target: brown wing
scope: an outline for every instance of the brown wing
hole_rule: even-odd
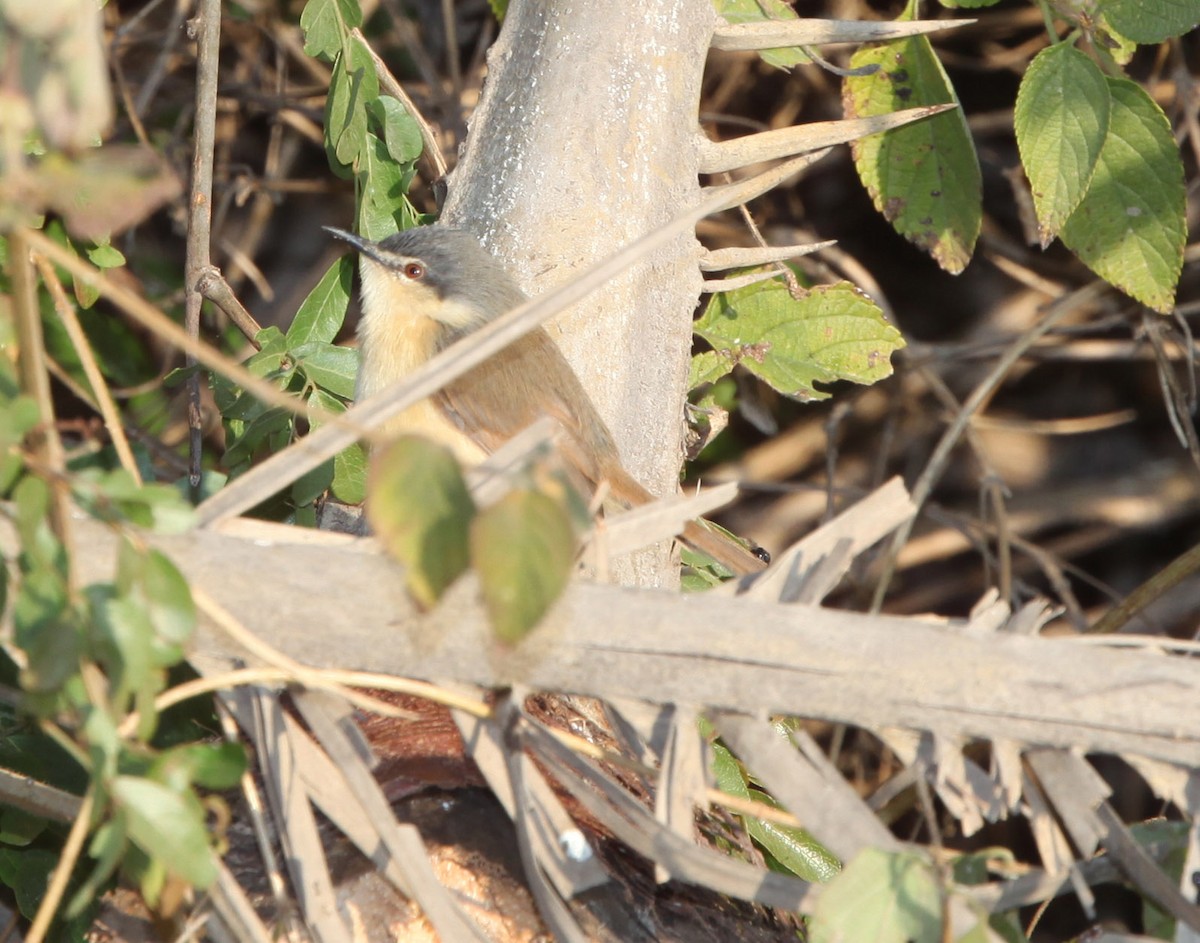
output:
[[[626,506],[643,505],[654,498],[623,469],[613,438],[569,364],[547,333],[539,328],[446,387],[439,396],[439,405],[467,435],[489,453],[545,415],[558,422],[566,433],[558,445],[566,463],[593,487],[602,479],[610,486],[612,498]],[[695,523],[688,523],[681,540],[698,550],[711,555],[740,575],[760,571],[765,564],[746,549]]]
[[[561,446],[565,460],[593,485],[608,476],[611,469],[620,465],[612,436],[565,358],[546,332],[539,328],[494,356],[442,390],[438,402],[450,417],[489,453],[543,416],[556,420],[565,432]]]

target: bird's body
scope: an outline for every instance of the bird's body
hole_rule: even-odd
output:
[[[467,232],[436,226],[411,229],[373,243],[337,229],[330,232],[359,249],[363,300],[358,332],[362,356],[357,392],[358,399],[376,394],[404,377],[459,338],[524,302],[527,298],[502,265]],[[544,415],[556,421],[566,433],[559,442],[566,463],[592,488],[605,481],[614,499],[629,507],[646,503],[653,497],[624,470],[613,437],[561,351],[544,329],[537,328],[451,383],[435,396],[411,407],[388,423],[387,434],[421,434],[451,448],[463,463],[474,464]],[[683,534],[684,540],[739,573],[756,572],[764,564],[747,550],[693,523]]]

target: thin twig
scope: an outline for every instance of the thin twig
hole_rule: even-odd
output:
[[[1049,305],[1041,323],[1028,330],[1005,351],[989,374],[979,383],[943,435],[925,468],[912,487],[911,498],[918,508],[925,503],[944,470],[951,454],[976,413],[991,397],[1008,372],[1029,348],[1064,316],[1102,293],[1106,287],[1103,282],[1094,281]],[[917,517],[913,516],[894,533],[889,545],[884,568],[874,594],[871,611],[878,612],[891,581],[899,552],[910,536]]]
[[[262,349],[256,337],[262,329],[260,325],[240,302],[220,271],[214,266],[209,266],[200,274],[195,286],[203,296],[217,305],[220,309],[256,349]]]
[[[40,425],[26,436],[28,450],[39,464],[60,473],[65,465],[62,443],[58,436],[48,374],[44,367],[46,357],[30,249],[34,242],[31,231],[16,229],[8,234],[11,276],[13,285],[13,305],[19,354],[17,364],[22,389],[37,403]],[[51,501],[49,512],[51,528],[65,546],[70,546],[70,522],[66,486],[59,475],[50,482]]]
[[[435,180],[445,177],[448,171],[439,144],[432,128],[388,68],[386,64],[375,51],[360,30],[354,27],[352,34],[368,51],[374,63],[381,88],[387,94],[398,99],[416,122],[424,145],[424,151],[435,168]]]
[[[353,428],[377,428],[405,409],[437,391],[656,250],[706,216],[737,205],[775,188],[824,156],[824,152],[816,152],[786,162],[753,177],[723,187],[709,188],[703,201],[597,263],[575,279],[517,307],[454,344],[381,393],[355,405],[339,418],[343,421],[321,426],[301,441],[258,464],[198,507],[196,516],[200,526],[208,526],[249,509],[344,449],[360,436]]]
[[[185,272],[185,330],[191,338],[198,340],[203,297],[198,286],[200,278],[211,265],[210,252],[213,166],[214,160],[221,7],[220,0],[200,0],[197,18],[188,24],[197,41],[197,86],[195,103],[194,142]],[[203,442],[201,407],[201,377],[194,371],[187,381],[188,403],[187,418],[189,434],[189,482],[194,489],[200,485]],[[189,368],[197,364],[192,355],[186,354],[186,363]]]
[[[91,822],[91,813],[95,798],[93,789],[89,788],[81,803],[78,815],[72,825],[35,917],[25,938],[26,943],[41,943],[49,930],[51,922],[58,913],[70,876],[82,850]]]
[[[96,405],[103,419],[122,467],[129,473],[139,486],[143,481],[125,433],[119,412],[75,311],[51,264],[39,254],[34,260],[45,284],[49,290],[59,317],[78,356],[82,367],[96,399]]]
[[[90,264],[66,250],[39,232],[26,229],[22,234],[32,248],[115,304],[146,329],[193,357],[207,368],[228,378],[268,405],[279,407],[299,416],[306,416],[323,426],[330,424],[351,431],[359,429],[341,415],[309,406],[297,397],[288,394],[251,373],[243,366],[214,348],[191,337],[172,320],[143,298],[110,278]]]

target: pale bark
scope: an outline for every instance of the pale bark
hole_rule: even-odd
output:
[[[452,177],[443,219],[477,233],[492,252],[508,261],[523,288],[535,295],[561,283],[699,201],[697,107],[707,48],[717,20],[709,0],[622,0],[601,4],[555,0],[515,0],[490,55],[487,85],[471,123],[464,157]],[[662,494],[675,490],[683,456],[682,435],[692,316],[700,288],[699,244],[691,234],[679,238],[548,325],[612,429],[628,469],[652,491]],[[637,581],[658,584],[674,580],[667,553],[661,552],[639,563]]]

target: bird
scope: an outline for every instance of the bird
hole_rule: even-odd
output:
[[[361,315],[357,331],[361,355],[355,398],[361,401],[394,384],[459,339],[525,302],[528,298],[500,260],[485,250],[475,236],[464,230],[437,224],[415,227],[374,242],[339,228],[324,227],[330,234],[358,250],[361,292]],[[624,467],[612,434],[573,369],[547,331],[540,326],[444,387],[439,393],[405,410],[383,427],[385,435],[420,434],[449,448],[464,466],[474,465],[544,415],[555,421],[563,431],[558,443],[566,464],[593,489],[605,483],[610,497],[628,508],[647,504],[655,498]],[[687,524],[680,538],[686,545],[712,557],[738,575],[756,573],[766,565],[762,555],[693,521]]]

